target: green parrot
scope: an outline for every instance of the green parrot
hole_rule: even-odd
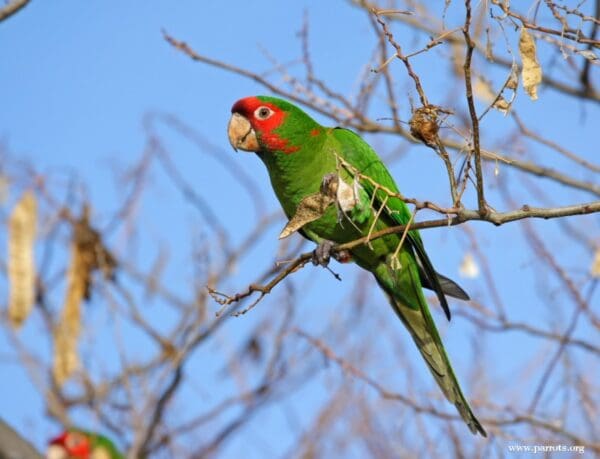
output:
[[[242,98],[234,104],[228,127],[229,140],[234,149],[255,152],[267,168],[272,187],[289,221],[281,236],[297,230],[305,237],[318,244],[313,260],[315,264],[327,265],[332,245],[349,242],[386,228],[410,223],[412,215],[405,202],[398,198],[398,188],[387,169],[376,153],[359,135],[345,128],[321,126],[301,109],[282,99],[264,96]],[[422,288],[432,289],[436,294],[449,320],[451,318],[445,295],[467,300],[468,296],[456,283],[434,271],[418,231],[412,230],[404,234],[393,234],[373,240],[333,256],[341,261],[352,261],[373,274],[378,284],[387,295],[395,312],[409,331],[427,365],[445,396],[454,405],[472,433],[487,436],[485,430],[475,416],[462,392],[428,307]]]
[[[125,456],[120,453],[112,442],[106,437],[102,435],[78,429],[69,429],[53,439],[49,443],[46,455],[47,459],[125,459]]]

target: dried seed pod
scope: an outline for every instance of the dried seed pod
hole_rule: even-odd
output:
[[[89,285],[89,274],[86,269],[84,255],[78,245],[72,242],[71,247],[71,255],[67,278],[67,288],[66,297],[60,319],[54,331],[54,352],[53,373],[55,381],[59,386],[63,384],[79,366],[77,347],[81,324],[81,305]]]
[[[415,110],[409,123],[411,135],[420,140],[427,145],[431,146],[436,144],[437,134],[439,130],[439,127],[437,119],[437,113],[435,107],[430,106],[428,107],[421,107]]]
[[[65,301],[60,319],[54,332],[54,363],[53,372],[55,380],[59,385],[63,384],[79,366],[79,359],[77,349],[81,325],[81,305],[84,299],[89,300],[92,290],[93,272],[100,269],[108,279],[113,279],[117,261],[103,244],[101,236],[89,223],[89,210],[86,206],[80,219],[73,224],[73,230],[71,246],[71,255],[67,278],[67,287]]]
[[[10,217],[9,225],[8,254],[9,302],[8,310],[11,323],[15,328],[19,327],[28,316],[35,301],[35,272],[34,249],[37,221],[37,201],[32,191],[26,191],[15,207]]]
[[[522,80],[524,88],[532,100],[536,100],[538,98],[537,89],[542,80],[542,70],[537,57],[535,40],[527,30],[526,28],[523,28],[519,40],[519,50],[523,66],[522,69]]]
[[[590,268],[590,272],[593,278],[600,278],[600,247],[598,247],[595,252],[591,267]]]
[[[73,242],[77,247],[82,259],[82,263],[83,275],[85,279],[85,286],[84,299],[89,300],[91,296],[92,276],[94,271],[100,269],[107,279],[114,279],[114,271],[116,267],[116,261],[110,252],[104,245],[100,234],[89,224],[89,210],[86,206],[80,219],[75,222],[73,230]]]

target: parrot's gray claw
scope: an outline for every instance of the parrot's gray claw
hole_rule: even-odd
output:
[[[317,247],[313,252],[312,257],[312,261],[313,265],[327,267],[329,263],[331,256],[337,261],[341,263],[346,263],[352,260],[352,256],[349,250],[341,250],[333,252],[332,253],[332,249],[335,244],[333,241],[327,240],[323,240]]]
[[[332,254],[331,250],[335,243],[329,240],[324,240],[319,243],[317,247],[313,252],[312,257],[312,261],[313,265],[327,267],[329,263]]]

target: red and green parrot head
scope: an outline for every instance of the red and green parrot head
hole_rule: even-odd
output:
[[[282,152],[290,155],[300,150],[311,137],[315,137],[323,133],[323,128],[299,108],[284,100],[266,96],[253,96],[238,100],[231,109],[232,114],[228,127],[228,134],[231,145],[236,150],[267,153],[275,153]]]
[[[79,430],[71,429],[52,439],[49,444],[46,455],[47,459],[122,459],[123,457],[117,450],[113,443],[107,438],[101,435]]]

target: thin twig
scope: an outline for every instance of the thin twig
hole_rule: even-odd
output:
[[[466,89],[466,96],[470,114],[473,144],[472,152],[474,156],[476,179],[476,184],[478,207],[479,213],[483,216],[489,211],[485,199],[483,177],[481,161],[479,122],[474,102],[471,75],[471,66],[473,51],[475,47],[470,35],[471,17],[471,4],[470,0],[465,0],[466,16],[463,30],[466,46],[466,53],[464,65],[464,78]]]

